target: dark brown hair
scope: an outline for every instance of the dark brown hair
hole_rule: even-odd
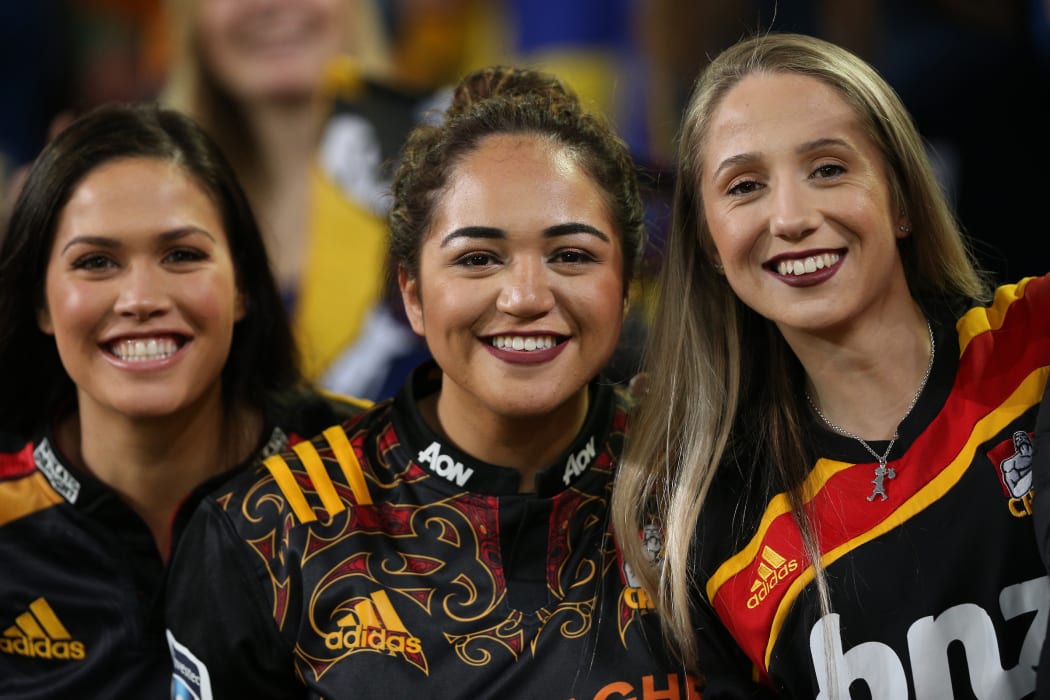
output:
[[[493,66],[470,73],[457,84],[454,96],[440,123],[419,125],[409,135],[394,177],[390,249],[392,263],[414,277],[418,274],[419,254],[438,200],[455,165],[488,135],[523,133],[545,136],[573,151],[586,172],[603,191],[623,249],[625,294],[642,252],[644,241],[644,213],[635,167],[627,147],[603,118],[584,109],[575,94],[554,75],[526,68]]]

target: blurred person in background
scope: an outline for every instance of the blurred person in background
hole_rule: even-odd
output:
[[[374,398],[390,395],[426,352],[405,322],[395,294],[387,294],[384,284],[389,167],[405,135],[431,105],[432,92],[401,89],[394,84],[385,30],[371,0],[172,0],[176,47],[164,101],[198,119],[226,151],[257,210],[276,276],[303,354],[306,376],[342,393]]]

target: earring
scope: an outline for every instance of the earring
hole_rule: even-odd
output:
[[[898,229],[903,233],[907,234],[911,232],[911,228],[910,225],[902,223],[898,225]]]
[[[724,267],[720,262],[716,261],[712,261],[712,266],[716,272],[716,273],[720,275],[724,275]]]

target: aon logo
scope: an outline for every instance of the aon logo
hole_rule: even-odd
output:
[[[442,454],[440,443],[434,441],[424,450],[418,453],[417,460],[422,464],[427,464],[431,471],[461,487],[465,485],[473,473],[474,469],[465,467],[462,463],[454,460],[449,456]]]

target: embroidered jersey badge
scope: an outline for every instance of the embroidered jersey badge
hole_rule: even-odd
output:
[[[772,590],[782,581],[798,569],[798,563],[796,559],[788,560],[766,544],[763,549],[759,560],[755,579],[750,588],[751,595],[747,601],[747,608],[754,609],[762,604]]]
[[[7,654],[35,658],[79,661],[85,659],[86,651],[83,642],[74,640],[46,600],[42,597],[30,603],[27,610],[16,617],[13,625],[7,628],[0,639],[0,652]]]
[[[212,694],[210,684],[210,676],[206,665],[197,658],[190,650],[176,640],[169,629],[166,633],[170,654],[173,664],[173,672],[171,686],[171,695],[173,700],[212,700]]]
[[[1005,440],[988,452],[988,457],[998,468],[998,476],[1008,503],[1009,511],[1016,517],[1029,517],[1032,511],[1032,464],[1033,444],[1029,433],[1023,430],[1014,432],[1009,440]]]
[[[652,601],[642,587],[641,582],[628,563],[621,559],[621,565],[626,585],[624,593],[624,599],[628,608],[641,611],[649,610],[655,607]],[[654,523],[649,523],[644,526],[638,534],[643,543],[643,551],[649,563],[655,566],[662,557],[664,540],[662,527]]]
[[[379,590],[353,604],[352,610],[335,622],[339,629],[325,634],[324,640],[327,650],[351,653],[366,651],[380,652],[393,656],[399,655],[427,673],[427,662],[422,650],[421,640],[409,632],[394,608],[386,591]]]

